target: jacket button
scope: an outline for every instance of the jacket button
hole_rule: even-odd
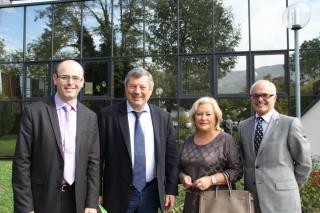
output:
[[[259,166],[254,167],[257,169],[259,169]]]
[[[256,185],[256,182],[254,180],[253,185]]]

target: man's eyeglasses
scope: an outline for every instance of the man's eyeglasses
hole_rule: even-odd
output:
[[[251,94],[250,96],[254,99],[259,99],[261,96],[261,98],[266,100],[267,99],[271,98],[271,97],[275,95],[273,94],[261,93],[263,94]]]
[[[71,80],[75,83],[81,82],[82,80],[82,78],[78,76],[73,76],[61,75],[63,76],[56,75],[57,77],[58,78],[63,81],[65,82],[69,82]]]

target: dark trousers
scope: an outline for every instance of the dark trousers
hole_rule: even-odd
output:
[[[127,213],[157,213],[160,206],[160,202],[158,193],[157,180],[155,179],[152,181],[147,183],[144,189],[140,192],[134,188],[133,189],[129,202],[129,207],[128,205]]]
[[[73,185],[64,188],[62,192],[61,190],[61,198],[60,196],[61,202],[61,208],[60,213],[76,213],[76,209],[75,194],[75,184],[71,184]]]

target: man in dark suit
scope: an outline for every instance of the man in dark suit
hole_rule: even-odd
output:
[[[103,109],[99,121],[100,138],[101,148],[101,165],[103,205],[109,213],[129,213],[133,212],[152,213],[157,213],[159,206],[163,212],[172,208],[175,203],[175,195],[177,195],[178,176],[175,133],[169,113],[148,103],[148,101],[152,93],[154,82],[151,74],[143,68],[139,67],[128,72],[125,79],[125,88],[127,101],[108,107]]]
[[[33,212],[38,213],[97,213],[97,206],[99,191],[99,135],[96,114],[77,101],[77,96],[84,84],[84,71],[80,64],[72,60],[67,60],[62,62],[57,66],[57,70],[53,77],[53,81],[57,88],[57,91],[54,97],[47,101],[34,103],[30,106],[26,107],[23,113],[18,136],[13,164],[12,177],[12,181],[14,197],[14,212],[19,213]]]
[[[244,172],[245,188],[254,194],[255,213],[273,213],[277,212],[286,213],[301,213],[301,207],[299,189],[306,181],[311,171],[311,158],[310,145],[303,130],[299,119],[280,114],[274,109],[276,101],[276,88],[274,84],[267,80],[258,80],[251,86],[250,93],[252,106],[256,113],[255,115],[240,123],[238,128],[239,138],[239,143],[243,153],[244,163]]]

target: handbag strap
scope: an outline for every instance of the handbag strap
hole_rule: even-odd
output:
[[[222,172],[225,178],[228,188],[230,195],[231,199],[232,197],[232,190],[231,183],[230,183],[228,175],[224,172]],[[218,191],[219,185],[217,185],[216,188],[216,197],[218,200]]]

